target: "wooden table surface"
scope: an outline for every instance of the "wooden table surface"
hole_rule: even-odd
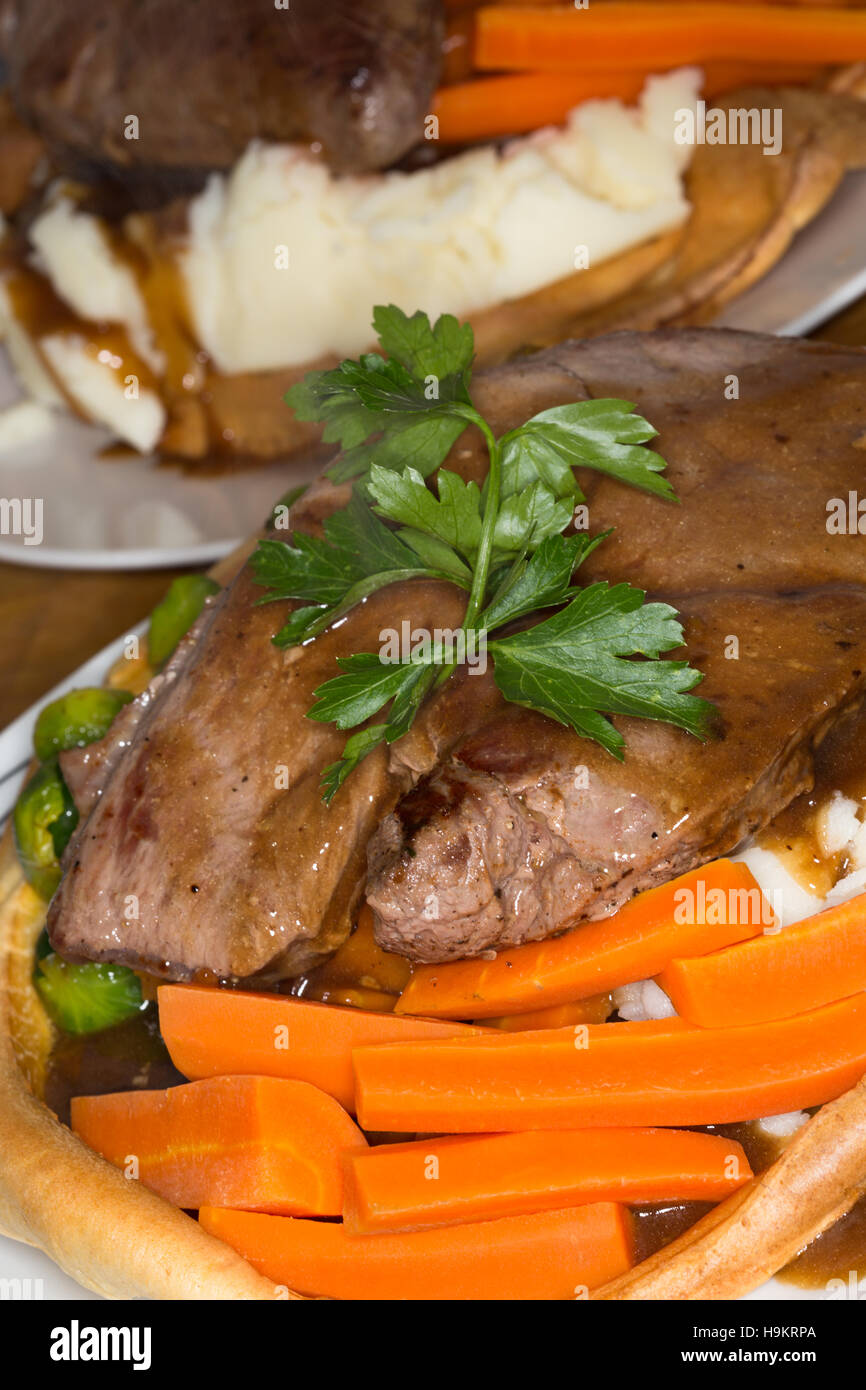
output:
[[[169,570],[139,571],[133,573],[49,570],[0,563],[0,729],[103,646],[146,616],[179,571]],[[866,297],[812,336],[848,344],[866,345]]]

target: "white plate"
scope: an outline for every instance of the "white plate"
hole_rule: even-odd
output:
[[[86,1289],[63,1271],[43,1251],[0,1236],[0,1279],[4,1292],[4,1300],[20,1299],[24,1301],[38,1300],[53,1301],[102,1301],[100,1296]]]
[[[285,463],[215,476],[201,476],[141,458],[100,459],[99,454],[109,441],[108,434],[58,414],[51,434],[0,458],[0,497],[43,498],[44,537],[40,545],[26,545],[22,537],[0,536],[0,558],[34,566],[91,569],[128,569],[204,564],[223,556],[261,523],[278,497],[304,478],[297,465]],[[866,292],[866,173],[850,174],[829,207],[801,233],[782,262],[759,283],[724,311],[718,322],[726,326],[786,334],[805,333]],[[17,398],[17,389],[8,366],[0,356],[0,407]]]
[[[42,499],[43,537],[40,544],[27,544],[23,536],[0,535],[0,560],[47,568],[126,570],[211,563],[231,551],[243,538],[262,526],[277,498],[310,474],[289,461],[218,474],[188,471],[134,455],[101,459],[100,452],[112,441],[109,433],[55,412],[50,433],[0,457],[0,498]],[[19,394],[11,369],[0,351],[0,408],[16,400]]]
[[[827,207],[799,233],[788,252],[772,271],[724,309],[714,325],[793,336],[807,334],[866,293],[866,239],[862,233],[866,223],[866,170],[849,174]]]

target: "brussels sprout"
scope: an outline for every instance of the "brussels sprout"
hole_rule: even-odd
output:
[[[105,735],[119,710],[133,698],[130,692],[104,688],[84,688],[71,691],[44,707],[38,716],[34,731],[34,746],[36,755],[43,763],[62,751],[83,746],[99,740]]]
[[[220,592],[220,586],[206,575],[189,575],[177,578],[172,583],[167,593],[151,614],[148,642],[149,656],[152,666],[157,669],[161,668],[171,656],[183,636],[187,633],[202,611],[206,598]]]
[[[71,1034],[85,1034],[100,1031],[123,1021],[136,1013],[144,1006],[140,981],[137,975],[126,967],[103,963],[71,964],[52,952],[38,961],[34,981],[36,988],[49,1015],[59,1028]]]
[[[13,828],[18,855],[25,877],[38,893],[47,900],[51,898],[61,879],[60,858],[78,822],[78,813],[55,760],[42,765],[27,783],[20,795],[13,814]]]

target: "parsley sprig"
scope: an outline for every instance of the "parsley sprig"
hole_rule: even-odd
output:
[[[666,721],[704,739],[713,705],[688,693],[703,678],[684,661],[661,658],[684,641],[675,610],[627,583],[575,586],[575,571],[606,535],[565,534],[583,495],[573,469],[590,467],[666,501],[676,501],[662,458],[646,447],[657,431],[626,400],[585,400],[544,411],[498,439],[470,397],[472,329],[446,314],[431,325],[426,315],[379,306],[373,321],[381,350],[309,375],[286,396],[299,418],[324,422],[324,440],[341,445],[329,475],[336,481],[355,480],[350,503],[324,521],[322,538],[296,533],[292,542],[263,539],[253,557],[255,579],[267,592],[258,602],[299,601],[273,640],[281,648],[311,640],[364,599],[388,584],[419,578],[451,582],[468,594],[462,628],[493,656],[495,683],[507,700],[540,711],[623,758],[624,740],[607,715],[620,714]],[[351,731],[341,758],[323,773],[323,797],[328,801],[371,749],[404,736],[427,695],[457,669],[451,648],[431,639],[394,661],[381,653],[359,653],[337,660],[341,672],[318,688],[309,717]],[[482,488],[439,466],[468,425],[476,425],[486,442],[490,465]],[[526,620],[548,609],[558,610],[532,625]],[[382,722],[367,723],[388,706]],[[434,488],[426,481],[438,469]]]

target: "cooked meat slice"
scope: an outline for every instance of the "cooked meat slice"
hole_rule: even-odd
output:
[[[12,94],[21,113],[66,160],[78,168],[103,166],[109,172],[206,170],[231,166],[252,139],[316,143],[336,169],[360,171],[386,167],[419,141],[439,70],[442,29],[441,6],[428,0],[380,0],[374,7],[347,0],[295,0],[283,7],[251,0],[93,0],[78,6],[63,0],[5,0],[0,33]],[[181,191],[175,180],[168,191]]]
[[[63,776],[80,816],[88,816],[94,807],[111,772],[166,682],[162,675],[157,675],[149,684],[147,690],[131,703],[122,708],[113,720],[109,734],[97,742],[65,751],[59,756]]]
[[[339,756],[345,737],[330,726],[305,719],[315,688],[336,671],[336,657],[346,651],[378,650],[380,628],[389,624],[395,601],[416,625],[459,624],[463,603],[460,592],[446,585],[408,584],[398,592],[384,591],[351,614],[344,625],[307,646],[283,654],[270,643],[278,610],[253,606],[260,593],[245,568],[222,600],[214,604],[184,662],[121,713],[136,726],[131,742],[124,721],[90,752],[97,766],[93,778],[79,785],[85,816],[67,850],[67,871],[49,912],[51,942],[66,956],[121,961],[179,980],[207,971],[221,978],[293,975],[345,938],[363,883],[366,845],[376,826],[410,782],[405,763],[390,769],[383,751],[369,757],[329,809],[321,802],[321,769]],[[473,716],[462,691],[474,681],[457,683],[425,712],[410,739],[419,772],[429,770]]]
[[[291,975],[344,938],[363,887],[369,843],[372,893],[384,944],[429,961],[555,932],[579,917],[601,913],[638,887],[729,848],[809,784],[812,745],[863,689],[866,588],[865,537],[827,531],[827,503],[862,488],[866,411],[866,352],[707,330],[621,335],[558,348],[478,376],[474,397],[499,433],[547,407],[590,396],[617,395],[636,401],[654,425],[682,506],[670,505],[593,474],[581,478],[589,499],[591,529],[619,528],[584,568],[586,576],[633,580],[675,603],[686,617],[689,659],[708,673],[704,692],[720,704],[723,738],[705,745],[665,726],[623,720],[629,750],[623,764],[546,719],[503,704],[490,675],[455,676],[425,707],[409,736],[366,760],[327,810],[319,799],[319,773],[340,752],[344,735],[303,717],[339,655],[377,648],[383,626],[456,626],[465,600],[451,586],[416,582],[382,590],[337,627],[305,647],[281,654],[268,640],[284,614],[279,605],[259,607],[248,570],[209,614],[174,678],[152,692],[130,743],[117,725],[124,748],[95,750],[97,797],[68,850],[69,868],[50,910],[51,939],[65,954],[128,961],[179,979],[207,970],[218,976],[272,980]],[[480,442],[470,428],[453,449],[448,466],[477,479],[484,470]],[[346,493],[324,485],[310,491],[299,524],[313,530]]]
[[[209,625],[214,607],[222,602],[222,596],[206,599],[203,613],[179,644],[162,671],[151,680],[146,689],[138,698],[123,707],[115,717],[106,736],[97,742],[68,750],[59,755],[62,773],[80,816],[89,815],[125,748],[129,746],[142,720],[147,717],[166,686],[172,683],[185,669],[202,632]]]
[[[665,505],[594,473],[582,476],[592,530],[617,528],[581,570],[581,579],[628,580],[673,603],[687,616],[688,657],[708,676],[700,692],[720,704],[725,739],[704,745],[672,728],[622,720],[629,748],[624,765],[546,720],[503,705],[486,729],[471,737],[437,773],[404,799],[370,842],[368,891],[380,944],[416,959],[437,961],[554,933],[578,919],[607,913],[635,891],[728,849],[767,821],[810,779],[812,740],[862,691],[866,632],[866,538],[855,524],[840,531],[830,521],[833,499],[859,498],[866,472],[866,353],[855,350],[717,330],[615,335],[560,347],[484,375],[485,405],[503,431],[537,409],[584,397],[620,396],[633,401],[661,432],[657,442],[682,505]],[[457,445],[462,468],[477,478],[484,467],[480,447],[468,436]],[[592,769],[588,788],[576,785],[570,770],[578,765]],[[740,643],[739,661],[726,659],[730,637]]]
[[[632,400],[660,433],[651,446],[663,455],[682,505],[667,505],[595,472],[578,470],[580,484],[588,498],[590,531],[616,528],[580,571],[580,578],[627,579],[658,595],[694,593],[728,588],[769,593],[835,582],[866,584],[865,533],[849,527],[842,533],[828,525],[830,500],[866,494],[866,353],[863,349],[726,330],[691,329],[619,334],[564,344],[479,374],[472,388],[479,407],[500,434],[541,410],[572,401],[610,396]],[[486,473],[486,453],[480,436],[469,430],[457,443],[446,465],[476,480]]]
[[[690,659],[707,675],[702,690],[719,707],[721,737],[703,745],[671,726],[617,718],[627,742],[625,761],[619,764],[596,745],[530,711],[504,706],[485,727],[465,740],[450,760],[406,795],[370,844],[367,895],[377,919],[376,937],[383,947],[423,961],[443,961],[550,936],[582,919],[604,916],[640,891],[732,849],[811,784],[813,750],[835,718],[866,692],[866,588],[817,590],[787,598],[734,594],[694,597],[681,602]],[[739,645],[736,660],[725,656],[733,634]]]

